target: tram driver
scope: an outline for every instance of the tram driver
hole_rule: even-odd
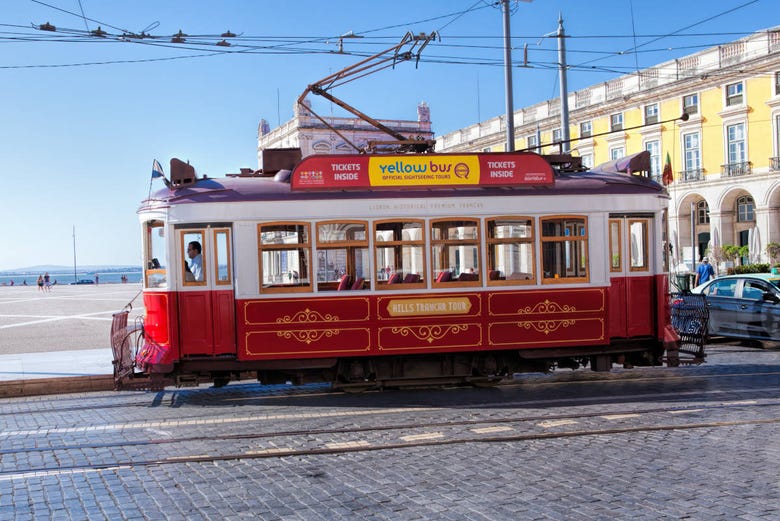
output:
[[[187,250],[187,255],[190,259],[188,264],[185,261],[186,276],[186,280],[191,281],[203,281],[202,264],[202,258],[201,254],[202,250],[201,244],[197,241],[192,241],[188,243]]]

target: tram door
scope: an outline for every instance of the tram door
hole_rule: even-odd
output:
[[[182,357],[205,355],[236,354],[234,286],[233,282],[231,232],[230,225],[212,224],[178,230],[178,248],[181,270],[181,289],[178,295],[180,348]]]
[[[651,244],[653,220],[652,215],[623,215],[611,214],[609,222],[609,261],[610,269],[609,312],[610,319],[609,332],[611,338],[623,338],[653,334],[656,294],[651,266],[653,258]]]

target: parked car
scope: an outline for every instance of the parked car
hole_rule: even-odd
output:
[[[81,279],[75,282],[71,282],[70,285],[92,284],[96,283],[93,281],[95,280],[90,279]]]
[[[709,305],[709,334],[727,337],[756,340],[780,341],[780,276],[767,273],[722,276],[704,283],[691,290],[692,294],[705,294]]]

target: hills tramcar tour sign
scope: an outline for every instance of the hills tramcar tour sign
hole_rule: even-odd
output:
[[[536,186],[554,184],[553,170],[541,156],[528,152],[506,153],[462,154],[395,155],[312,155],[302,160],[292,173],[291,182],[293,190],[353,189],[419,187],[517,186],[522,185]]]

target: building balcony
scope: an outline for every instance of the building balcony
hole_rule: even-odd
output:
[[[690,169],[678,172],[678,181],[683,182],[690,182],[701,181],[704,177],[702,168],[696,168],[694,169]]]
[[[723,177],[731,177],[747,175],[751,174],[751,169],[752,163],[749,161],[746,162],[732,163],[721,165],[721,173]]]
[[[770,169],[774,171],[779,170],[780,170],[780,157],[771,157],[770,160]]]

